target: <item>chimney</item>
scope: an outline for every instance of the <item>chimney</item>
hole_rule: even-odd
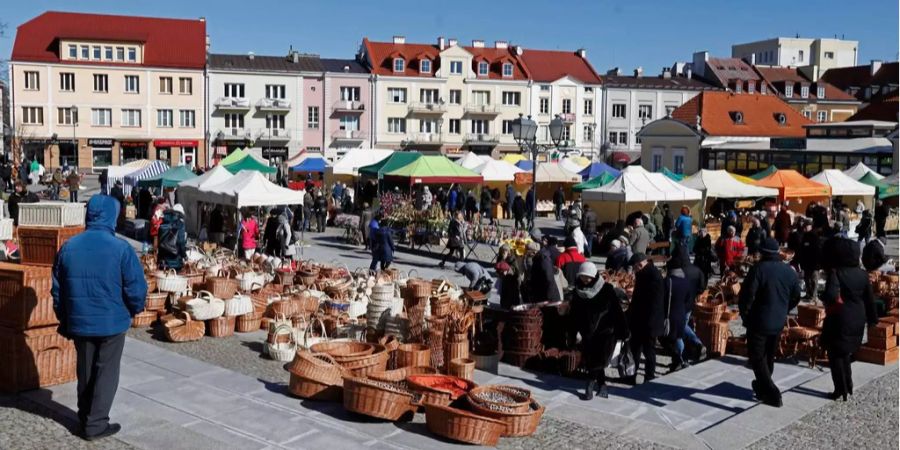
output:
[[[348,65],[344,65],[343,68],[343,72],[348,73],[350,70],[350,66]]]
[[[705,70],[706,64],[709,59],[709,53],[706,51],[702,51],[693,53],[692,68],[702,79],[705,75]]]
[[[693,71],[692,66],[691,64],[687,64],[685,67],[685,69],[684,76],[688,79],[692,79],[692,75]]]
[[[748,57],[743,58],[745,62],[746,62],[751,65],[756,65],[756,55],[755,53],[751,53]]]
[[[255,57],[254,52],[250,51],[252,52],[248,52],[248,59],[250,60],[254,60]]]
[[[197,19],[201,22],[205,22],[206,20],[204,16],[202,16]]]
[[[404,36],[396,35],[394,36],[393,37],[393,44],[405,44],[405,38]]]
[[[583,48],[581,48],[577,50],[576,49],[576,53],[580,58],[585,59],[586,59],[586,50]]]
[[[608,76],[619,76],[620,74],[620,72],[618,66],[607,71],[606,74]]]
[[[497,49],[507,49],[508,47],[509,46],[507,41],[495,41],[494,46]]]
[[[477,48],[484,48],[484,41],[482,40],[473,40],[472,43],[472,47]]]
[[[634,71],[634,76],[637,78],[639,78],[643,76],[643,68],[639,66]]]
[[[883,62],[882,60],[871,60],[870,69],[871,75],[875,75],[882,66]]]
[[[669,68],[668,67],[664,67],[662,68],[661,77],[664,79],[670,79],[671,77],[671,73]]]
[[[521,56],[523,54],[524,50],[521,46],[517,45],[515,46],[514,47],[514,51],[517,56]]]
[[[437,41],[439,50],[443,51],[444,50],[446,49],[446,41],[444,37],[443,36],[439,36]]]
[[[455,38],[449,38],[448,42],[448,46],[450,47],[457,46],[458,44],[458,40]]]
[[[293,50],[291,56],[293,64],[294,63],[299,63],[300,56],[299,53],[300,52],[294,51]]]

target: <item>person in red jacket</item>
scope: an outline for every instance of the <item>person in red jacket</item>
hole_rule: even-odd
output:
[[[570,286],[574,286],[577,273],[582,263],[586,261],[585,257],[579,252],[579,247],[574,239],[571,235],[565,238],[564,245],[565,251],[558,256],[555,262],[555,266],[561,270],[567,281]]]
[[[720,237],[716,244],[716,250],[720,264],[720,274],[724,275],[729,270],[733,270],[735,263],[744,253],[745,245],[740,238],[736,236],[736,230],[733,226],[729,226],[726,230],[726,234]]]

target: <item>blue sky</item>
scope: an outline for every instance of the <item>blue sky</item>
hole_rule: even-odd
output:
[[[456,0],[446,1],[398,0],[394,1],[362,0],[324,1],[164,0],[124,2],[120,0],[40,1],[8,0],[0,13],[0,21],[8,24],[5,37],[0,38],[0,56],[9,58],[17,25],[47,10],[59,10],[121,14],[178,17],[206,17],[213,52],[229,53],[286,54],[290,45],[301,51],[329,57],[352,58],[364,36],[377,40],[388,40],[394,35],[405,35],[408,42],[435,42],[438,35],[458,38],[460,42],[506,40],[527,47],[549,49],[587,49],[589,59],[600,73],[617,66],[626,72],[642,65],[647,73],[654,74],[676,61],[690,61],[692,52],[705,49],[717,56],[730,56],[730,45],[776,36],[841,37],[860,41],[860,64],[873,59],[896,60],[898,55],[898,3],[889,0],[863,1],[812,0],[800,1],[755,0],[745,1],[721,0],[670,1],[648,0],[616,1],[544,1]]]

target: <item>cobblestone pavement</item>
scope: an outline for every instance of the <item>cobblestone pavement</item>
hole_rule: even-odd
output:
[[[22,397],[6,395],[0,397],[0,449],[31,450],[59,449],[112,450],[129,450],[133,447],[114,438],[110,438],[94,442],[87,442],[74,435],[68,430],[75,425],[64,419],[57,413]]]

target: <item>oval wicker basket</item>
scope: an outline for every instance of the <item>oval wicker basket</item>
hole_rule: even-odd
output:
[[[501,437],[518,437],[529,436],[535,432],[543,415],[545,408],[537,402],[532,400],[527,411],[523,412],[515,412],[499,411],[483,405],[477,402],[473,402],[470,397],[467,397],[471,410],[478,415],[502,421],[506,425]]]
[[[394,421],[398,420],[405,414],[415,412],[418,408],[414,403],[414,395],[386,382],[376,381],[353,377],[344,377],[343,403],[345,410],[373,417]]]
[[[472,380],[473,378],[475,367],[475,360],[468,358],[457,358],[449,360],[447,374],[468,380]]]
[[[167,339],[172,342],[187,342],[199,340],[205,335],[205,326],[204,322],[191,320],[190,315],[183,312],[177,312],[171,320],[164,321],[164,333]]]
[[[239,281],[232,277],[232,273],[222,269],[215,277],[207,277],[206,282],[206,288],[215,297],[220,298],[230,298],[234,296],[238,289],[239,285]]]
[[[166,306],[166,302],[169,294],[166,292],[152,292],[148,291],[145,302],[145,311],[160,311],[165,310]]]
[[[311,400],[336,402],[341,400],[343,393],[343,389],[342,385],[331,385],[325,384],[299,376],[291,372],[289,380],[289,392],[298,397]]]
[[[442,378],[461,387],[461,389],[467,392],[476,387],[475,383],[469,380],[449,375],[411,375],[406,378],[410,391],[421,395],[420,403],[426,405],[449,405],[452,401],[457,399],[460,395],[449,390],[439,388],[421,383],[421,381],[424,377],[433,378]]]
[[[351,357],[371,355],[376,349],[374,345],[362,342],[346,341],[331,341],[314,344],[310,347],[310,351],[314,353],[324,353],[332,356]]]
[[[478,404],[485,408],[490,409],[513,413],[524,413],[528,411],[532,400],[530,391],[525,389],[506,385],[487,385],[473,388],[467,395],[468,401],[473,404]],[[505,396],[506,400],[499,400]]]
[[[343,376],[347,374],[344,368],[339,365],[331,356],[323,353],[313,353],[307,350],[300,350],[296,352],[293,360],[288,366],[287,370],[291,373],[306,379],[327,385],[335,385],[340,386],[343,382]]]
[[[368,378],[372,380],[396,383],[405,381],[406,377],[412,375],[429,375],[438,374],[437,370],[429,366],[414,366],[380,372],[375,372],[368,375]]]
[[[132,319],[131,327],[136,328],[145,328],[151,326],[153,322],[157,319],[158,315],[156,311],[146,311],[146,310],[136,314]]]
[[[236,323],[236,316],[220,316],[206,321],[207,325],[207,332],[210,337],[217,338],[232,336],[234,335]]]
[[[506,424],[502,421],[478,415],[459,409],[436,405],[425,405],[426,423],[428,430],[445,438],[466,443],[493,447],[496,446],[502,433],[506,430]]]
[[[262,317],[262,313],[255,311],[250,313],[244,314],[236,317],[235,327],[235,331],[241,333],[247,333],[259,330]]]

